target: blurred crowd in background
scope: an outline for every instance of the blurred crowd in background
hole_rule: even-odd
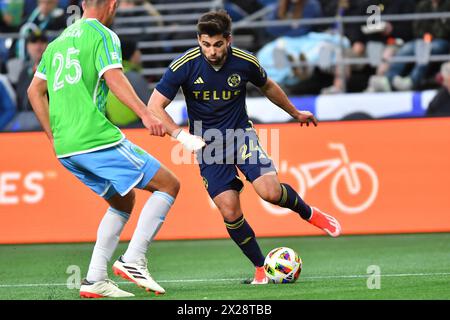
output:
[[[271,25],[255,28],[238,28],[233,36],[250,35],[251,39],[243,47],[256,55],[270,77],[276,81],[291,95],[306,95],[335,94],[349,92],[383,92],[440,89],[427,111],[431,115],[450,115],[450,64],[445,61],[419,63],[415,61],[390,63],[391,58],[417,56],[419,49],[429,55],[448,55],[450,51],[450,18],[428,19],[397,21],[383,21],[368,29],[368,22],[348,23],[343,26],[337,23],[326,23],[310,25],[294,22],[317,18],[359,16],[369,16],[367,9],[371,6],[377,6],[381,15],[424,13],[450,13],[450,0],[225,0],[219,5],[227,10],[235,24],[247,20],[255,14],[262,13],[262,21],[292,21],[283,25]],[[39,128],[39,124],[35,121],[26,91],[42,55],[48,44],[72,21],[74,12],[67,8],[73,5],[81,7],[81,0],[0,0],[0,130],[13,131],[23,128],[32,130]],[[193,45],[175,47],[168,45],[139,50],[139,41],[162,41],[195,38],[195,29],[190,33],[171,32],[171,27],[184,24],[195,25],[196,21],[169,19],[164,17],[186,14],[186,10],[179,9],[158,11],[158,4],[183,3],[181,0],[152,1],[136,0],[121,0],[117,17],[122,19],[120,25],[113,25],[112,29],[118,33],[122,43],[124,70],[142,100],[146,102],[151,92],[151,83],[157,83],[161,74],[143,74],[142,70],[148,68],[165,68],[171,61],[141,60],[142,54],[163,54],[181,52]],[[107,116],[118,126],[140,127],[140,119],[114,97],[111,93],[107,105]],[[119,28],[126,31],[141,27],[142,21],[133,17],[148,17],[149,27],[165,27],[166,32],[147,33],[139,32],[117,32]],[[378,55],[379,64],[362,63],[341,65],[337,63],[339,59],[364,58],[373,56],[375,51]],[[194,7],[189,13],[204,13],[204,9]]]

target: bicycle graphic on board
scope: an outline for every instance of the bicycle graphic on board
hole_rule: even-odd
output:
[[[334,173],[330,187],[330,192],[332,201],[335,206],[344,213],[351,214],[357,214],[362,212],[372,205],[378,193],[378,189],[379,185],[377,176],[374,170],[368,165],[362,162],[350,161],[345,145],[341,143],[329,143],[328,147],[333,150],[337,150],[340,154],[340,157],[320,161],[301,164],[298,166],[288,166],[287,161],[283,160],[280,165],[279,173],[283,174],[290,173],[295,177],[298,183],[297,190],[303,199],[307,190],[312,188],[318,184],[329,175]],[[360,204],[347,204],[338,196],[338,188],[339,182],[343,181],[350,195],[355,197],[362,191],[361,176],[363,174],[368,175],[370,183],[370,193]],[[291,209],[275,206],[261,199],[262,206],[272,214],[287,214]],[[322,169],[319,174],[313,176],[311,172],[316,169]]]

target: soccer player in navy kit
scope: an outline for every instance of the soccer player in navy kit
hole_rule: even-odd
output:
[[[248,117],[245,103],[247,82],[254,83],[268,99],[288,113],[302,125],[317,124],[316,118],[309,111],[298,111],[278,85],[268,78],[256,57],[246,51],[231,46],[231,17],[223,10],[205,13],[199,20],[197,25],[199,46],[189,50],[183,55],[172,62],[153,92],[148,104],[149,108],[162,119],[167,126],[166,130],[189,150],[194,150],[199,141],[194,139],[194,135],[201,135],[206,144],[202,152],[197,153],[201,174],[208,192],[224,218],[225,225],[230,236],[254,265],[256,269],[252,284],[264,284],[268,283],[263,266],[265,258],[260,249],[253,230],[245,219],[240,206],[239,193],[244,186],[238,175],[237,168],[242,172],[261,198],[273,204],[288,208],[296,212],[304,219],[335,237],[341,233],[341,227],[336,219],[305,203],[293,188],[279,181],[275,168],[271,160],[259,144],[257,135]],[[165,110],[181,87],[186,100],[189,122],[189,133],[177,126]]]

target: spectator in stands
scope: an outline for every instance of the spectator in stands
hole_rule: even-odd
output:
[[[0,0],[0,33],[15,33],[19,31],[19,27],[22,22],[23,18],[23,14],[24,0],[6,1]],[[0,72],[6,72],[6,62],[9,57],[9,45],[7,45],[7,39],[0,36]]]
[[[224,9],[227,11],[234,22],[238,21],[255,12],[263,8],[263,5],[256,0],[225,0],[224,3]]]
[[[17,32],[19,27],[22,22],[24,5],[24,0],[17,0],[13,1],[0,1],[0,32]]]
[[[365,15],[365,6],[361,4],[359,0],[337,0],[333,1],[322,1],[325,16],[358,16]],[[363,57],[365,53],[365,39],[359,24],[346,24],[343,28],[345,37],[349,40],[351,45],[349,49],[344,48],[343,55],[347,58],[352,58]],[[320,93],[324,94],[343,93],[345,84],[343,80],[347,82],[355,70],[360,70],[361,66],[357,65],[353,66],[346,66],[344,69],[337,65],[334,70],[334,78],[331,86],[323,88]],[[331,31],[335,33],[339,33],[339,26],[337,23],[331,26]]]
[[[441,67],[440,74],[442,78],[442,86],[433,99],[430,103],[426,112],[426,116],[450,116],[450,62],[445,62]]]
[[[275,2],[273,4],[267,3],[269,4],[264,5],[258,0],[225,0],[223,3],[225,9],[228,13],[234,22],[239,21],[250,16],[258,11],[262,10],[265,12],[269,12],[271,7],[275,7],[277,3],[277,0],[271,0]],[[252,40],[248,42],[246,46],[246,50],[251,51],[256,51],[260,49],[263,45],[267,43],[267,36],[266,31],[262,28],[254,28],[249,27],[245,28],[241,28],[235,31],[233,35],[242,35],[240,34],[251,36]]]
[[[27,89],[29,86],[39,63],[41,59],[43,53],[47,47],[48,43],[48,38],[45,32],[37,29],[30,32],[26,39],[26,47],[27,55],[29,59],[25,64],[19,74],[17,85],[16,84],[17,102],[18,110],[21,111],[33,111],[33,110],[28,100],[27,93]]]
[[[263,6],[269,6],[277,3],[279,1],[277,0],[257,0],[257,2]]]
[[[315,18],[323,16],[320,4],[317,0],[279,0],[277,5],[269,15],[268,20],[298,20],[302,18]],[[304,35],[313,30],[312,26],[294,24],[296,25],[273,27],[266,28],[267,33],[275,38],[276,37],[285,36],[296,37]]]
[[[388,61],[395,55],[405,42],[409,42],[413,39],[412,28],[412,21],[401,21],[393,22],[383,21],[381,24],[381,28],[372,28],[375,29],[371,31],[366,27],[367,41],[383,42],[384,48],[382,54],[382,62],[377,66],[376,73],[369,80],[368,86],[365,91],[370,92],[384,91],[390,86],[386,84],[386,79],[384,76],[389,69],[389,65]],[[389,1],[382,7],[380,7],[382,14],[404,14],[413,13],[415,10],[415,2],[412,0],[399,0],[395,1]],[[377,1],[369,0],[368,6]]]
[[[431,48],[430,54],[445,54],[449,53],[450,23],[447,18],[444,19],[415,20],[413,23],[413,31],[414,39],[404,44],[398,51],[395,56],[401,57],[412,56],[416,54],[416,42],[423,39],[425,43],[428,43]],[[419,89],[423,80],[429,70],[429,64],[415,64],[412,70],[405,76],[404,75],[408,65],[407,63],[394,63],[389,66],[386,76],[383,80],[386,91],[390,90],[392,86],[395,90],[402,91],[414,89]],[[416,7],[416,13],[439,12],[450,12],[450,0],[422,0]]]
[[[366,23],[362,25],[358,24],[349,24],[344,27],[345,35],[349,38],[352,43],[352,50],[343,54],[348,57],[363,57],[368,55],[367,46],[370,42],[380,43],[384,48],[381,53],[382,57],[386,60],[393,56],[398,49],[403,43],[412,39],[412,23],[409,21],[398,21],[392,22],[384,21],[378,25],[368,28]],[[383,15],[405,14],[414,12],[415,8],[414,0],[376,0],[356,1],[346,0],[348,1],[340,1],[345,16],[356,15],[367,15],[367,7],[374,5],[379,7],[379,12]],[[373,68],[366,65],[356,65],[354,66],[345,68],[345,77],[341,77],[340,68],[337,67],[333,86],[323,89],[323,93],[336,93],[343,92],[344,87],[343,78],[346,82],[347,91],[363,91],[369,77],[373,72]],[[376,76],[369,78],[369,87],[365,90],[370,91],[379,91],[375,86],[378,83],[377,78],[385,73],[388,68],[387,63],[381,63],[376,70]],[[349,2],[346,7],[345,2]]]
[[[1,74],[0,75],[0,130],[1,132],[4,128],[14,116],[16,112],[15,94],[13,89],[7,77]]]
[[[275,40],[265,44],[258,52],[257,56],[261,64],[265,69],[268,75],[292,94],[318,94],[323,87],[332,83],[334,68],[336,61],[338,48],[343,47],[345,50],[350,49],[350,41],[345,37],[340,37],[336,30],[325,30],[322,32],[309,32],[302,36],[297,37],[287,36],[280,37]],[[336,11],[338,1],[334,1],[336,5],[335,9]],[[326,59],[321,58],[326,55]]]
[[[137,48],[137,44],[135,41],[125,40],[121,40],[122,48],[122,56],[123,60],[122,62],[125,75],[142,101],[148,101],[150,97],[150,93],[149,84],[145,78],[140,73],[142,68],[141,59],[141,51]],[[129,108],[121,102],[119,100],[110,90],[108,94],[106,106],[106,115],[111,122],[120,127],[143,127],[139,117]]]
[[[8,58],[8,50],[6,46],[6,40],[5,38],[0,36],[0,74],[5,72],[5,62]],[[6,24],[4,20],[3,19],[3,15],[0,6],[0,33],[5,32],[6,30]]]
[[[14,0],[14,2],[21,1],[25,2],[24,3],[23,10],[23,17],[27,18],[31,16],[31,15],[38,5],[38,0]],[[58,0],[58,7],[66,11],[67,8],[71,5],[76,5],[80,7],[81,10],[83,0]]]
[[[41,130],[40,124],[35,115],[28,99],[27,90],[32,80],[37,67],[48,44],[48,39],[46,33],[40,30],[36,29],[29,33],[26,39],[26,44],[27,56],[29,56],[29,60],[24,65],[22,69],[19,73],[18,80],[16,85],[17,107],[18,113],[6,127],[6,130],[11,131]]]
[[[32,23],[38,26],[40,30],[44,31],[51,30],[56,30],[56,31],[64,29],[66,26],[66,20],[65,11],[61,8],[58,7],[58,0],[38,0],[38,5],[33,11],[27,18],[25,23]]]
[[[63,30],[66,26],[67,17],[65,12],[62,8],[58,8],[58,0],[38,0],[38,6],[33,11],[22,26],[20,30],[21,39],[19,40],[17,50],[18,50],[17,54],[20,59],[27,60],[28,58],[26,54],[25,42],[25,38],[29,31],[33,29],[38,29],[42,31],[56,31]]]
[[[122,0],[119,5],[119,9],[116,15],[116,19],[115,26],[117,25],[117,21],[120,21],[120,18],[145,17],[146,16],[154,18],[152,25],[159,26],[164,26],[163,19],[159,11],[149,2],[141,0]],[[125,23],[120,23],[120,27],[122,28],[126,27],[130,28],[135,27],[140,27],[144,24],[139,20],[137,21],[129,21]],[[129,10],[140,6],[142,10],[135,11]],[[137,39],[138,38],[143,35],[138,35]]]
[[[126,35],[128,40],[137,42],[142,41],[153,41],[162,40],[160,34],[150,33],[144,33],[144,27],[162,27],[164,23],[163,17],[159,11],[148,1],[138,0],[125,0],[120,2],[116,15],[113,28],[114,30],[121,29],[133,29],[138,31]],[[161,53],[162,49],[160,48],[153,47],[143,49],[143,54]],[[161,67],[156,61],[144,61],[144,67],[146,68]],[[148,21],[141,21],[144,19]]]
[[[312,92],[300,92],[305,87],[305,82],[308,81],[308,88],[313,89],[311,85],[315,84],[319,91],[323,84],[320,80],[314,79],[312,69],[316,66],[321,70],[328,73],[331,66],[336,63],[336,49],[342,44],[346,48],[350,48],[350,43],[347,38],[342,39],[338,35],[325,32],[311,32],[307,34],[299,37],[281,37],[263,46],[257,53],[257,57],[261,65],[266,71],[269,77],[289,90],[291,94],[303,94]],[[322,51],[325,50],[330,53],[328,57],[328,65],[322,61]],[[305,67],[302,66],[306,63]]]

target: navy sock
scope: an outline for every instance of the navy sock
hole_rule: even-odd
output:
[[[278,204],[279,206],[290,209],[298,213],[303,219],[308,220],[311,216],[311,208],[306,204],[292,187],[285,183],[281,183],[282,192],[280,200]]]
[[[265,258],[256,240],[254,231],[252,229],[245,219],[243,215],[234,221],[230,222],[224,221],[228,232],[233,241],[237,244],[250,261],[252,262],[255,267],[260,267],[264,265]]]

